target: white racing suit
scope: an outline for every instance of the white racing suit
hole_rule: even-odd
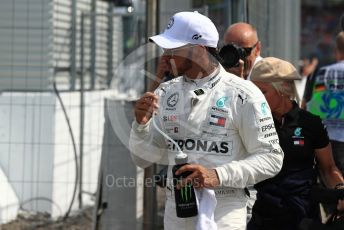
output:
[[[158,115],[153,118],[162,130],[177,142],[184,152],[188,154],[189,163],[203,165],[204,167],[216,169],[221,184],[215,191],[217,202],[215,213],[215,220],[219,229],[237,229],[244,230],[246,226],[246,206],[247,198],[244,191],[245,187],[274,176],[280,171],[283,160],[283,152],[280,147],[269,107],[262,93],[252,82],[244,80],[226,72],[221,66],[208,77],[196,80],[190,80],[182,76],[162,84],[155,92],[159,97],[159,106]],[[185,218],[177,218],[172,185],[171,165],[174,165],[174,157],[177,150],[176,146],[160,134],[153,125],[151,119],[146,125],[140,125],[134,121],[131,132],[129,144],[134,162],[141,167],[147,167],[153,162],[169,164],[167,188],[167,199],[165,208],[164,225],[165,229],[195,229],[197,217]]]

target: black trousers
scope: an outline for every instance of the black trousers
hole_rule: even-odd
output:
[[[299,220],[293,213],[289,213],[288,215],[282,215],[270,217],[263,217],[253,212],[252,218],[251,219],[247,225],[247,230],[297,230],[300,221]]]

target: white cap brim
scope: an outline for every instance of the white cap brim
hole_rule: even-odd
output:
[[[169,37],[164,34],[160,34],[160,35],[153,36],[149,38],[149,41],[153,41],[155,43],[159,46],[166,49],[171,49],[181,47],[188,44],[189,43],[185,42]]]

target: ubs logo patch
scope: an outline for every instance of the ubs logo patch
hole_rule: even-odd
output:
[[[168,121],[172,121],[173,122],[177,120],[177,116],[175,115],[170,115],[168,116],[163,116],[163,121],[166,121],[164,122]]]
[[[169,107],[173,107],[178,103],[179,97],[179,93],[175,92],[177,93],[173,93],[167,100],[167,104]]]

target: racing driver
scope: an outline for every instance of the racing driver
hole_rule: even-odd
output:
[[[176,214],[171,175],[171,167],[174,163],[174,157],[177,150],[175,143],[188,155],[188,164],[180,168],[176,173],[193,172],[183,181],[191,181],[196,189],[208,188],[214,190],[217,203],[214,213],[214,218],[218,229],[237,229],[244,230],[246,226],[246,208],[247,198],[244,188],[276,175],[280,171],[283,160],[283,152],[278,143],[278,139],[269,106],[260,90],[252,83],[226,72],[217,60],[217,45],[219,36],[216,27],[210,19],[196,12],[179,12],[172,17],[167,27],[163,33],[149,39],[164,49],[164,55],[169,57],[171,71],[177,78],[161,84],[154,93],[147,92],[135,103],[135,116],[130,136],[129,144],[135,164],[144,168],[155,162],[169,164],[164,222],[164,229],[195,229],[198,216],[187,218],[178,218]],[[154,124],[175,141],[174,143],[163,136],[156,128]]]

